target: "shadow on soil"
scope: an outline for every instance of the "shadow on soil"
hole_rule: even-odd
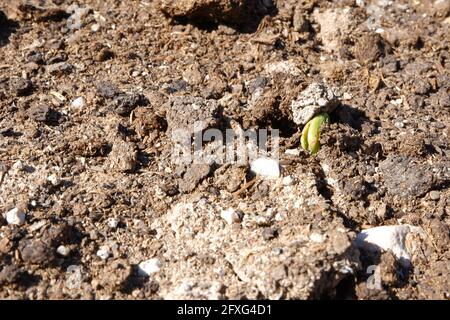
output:
[[[265,7],[260,1],[256,1],[256,5],[254,0],[247,1],[247,6],[253,9],[246,9],[249,11],[236,23],[218,22],[214,19],[205,18],[205,12],[199,12],[199,14],[192,14],[190,17],[180,16],[173,19],[174,23],[185,25],[190,24],[202,30],[209,31],[217,30],[218,26],[222,23],[236,30],[241,33],[255,33],[264,17],[269,16],[273,17],[277,15],[278,11],[275,5],[271,2],[269,7]]]
[[[16,22],[8,19],[4,12],[0,10],[0,47],[7,45],[9,43],[9,39],[10,35],[16,31],[20,25]]]

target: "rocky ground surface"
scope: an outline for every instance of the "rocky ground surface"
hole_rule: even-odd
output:
[[[450,299],[450,138],[450,0],[389,1],[385,0],[160,0],[154,1],[78,0],[3,0],[0,4],[0,299]],[[279,129],[280,171],[271,164],[222,163],[182,164],[174,162],[174,133],[202,121],[199,133],[211,127],[218,130]],[[307,117],[308,100],[324,99],[331,121],[323,130],[320,150],[314,157],[300,148],[300,134]],[[310,90],[322,86],[326,89],[315,96]],[[376,226],[403,226],[363,231]],[[371,251],[368,240],[379,249]],[[205,143],[204,148],[213,147],[215,142]],[[267,177],[263,171],[272,168]]]

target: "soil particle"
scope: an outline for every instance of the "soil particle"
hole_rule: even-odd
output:
[[[401,197],[419,197],[425,194],[433,187],[435,180],[431,170],[428,165],[423,165],[414,160],[414,158],[403,156],[390,156],[380,164],[380,173],[382,174],[388,194],[397,195]]]
[[[15,15],[21,20],[32,20],[37,22],[60,21],[68,16],[64,9],[56,6],[50,1],[38,1],[34,0],[28,1],[21,0],[16,2],[15,1],[13,7]]]
[[[122,172],[131,172],[135,170],[137,165],[137,156],[138,154],[134,143],[124,141],[119,138],[117,138],[114,143],[111,151],[108,156],[107,168],[115,171]]]
[[[334,110],[339,103],[338,96],[339,98],[339,93],[333,88],[329,88],[322,82],[315,82],[311,84],[293,101],[291,106],[293,115],[293,121],[299,125],[304,125],[317,114],[323,112],[328,113]]]
[[[444,223],[443,222],[436,219],[433,219],[430,224],[430,226],[433,238],[438,248],[449,244],[450,242],[450,231],[448,226]]]
[[[209,128],[215,128],[220,124],[221,116],[221,110],[219,105],[216,100],[206,99],[199,97],[176,97],[170,98],[166,107],[168,128],[173,134],[178,130],[183,130],[183,138],[197,133]]]
[[[311,25],[310,21],[306,18],[303,10],[299,7],[297,7],[294,12],[293,18],[292,22],[294,30],[298,32],[309,32],[311,29]]]
[[[209,164],[194,164],[190,166],[184,174],[182,179],[179,183],[179,187],[180,191],[185,193],[193,191],[199,183],[211,173],[213,165]]]
[[[3,267],[3,268],[0,272],[0,283],[1,285],[14,283],[18,280],[22,272],[22,271],[18,266],[14,265],[7,265]]]
[[[382,285],[385,287],[389,287],[397,285],[399,282],[399,275],[402,269],[402,267],[393,253],[388,251],[381,254],[381,260],[378,267],[380,268],[379,272],[381,277]]]
[[[278,233],[277,229],[273,228],[265,228],[264,230],[263,228],[262,235],[263,239],[267,241],[271,240],[277,237]]]
[[[418,78],[420,79],[415,79],[413,85],[413,91],[414,93],[420,95],[424,95],[431,91],[431,86],[429,82],[425,79],[422,79]]]
[[[42,265],[43,266],[53,263],[54,255],[53,248],[47,243],[41,240],[37,239],[35,240],[24,240],[19,248],[21,257],[25,263]]]
[[[29,109],[28,113],[30,118],[37,122],[40,122],[52,125],[56,125],[58,122],[60,115],[55,110],[51,108],[47,105],[39,105]]]
[[[247,169],[242,167],[231,165],[227,166],[223,166],[219,168],[219,169],[215,171],[215,180],[214,184],[221,189],[225,189],[229,192],[235,192],[240,186],[243,182],[245,178]]]
[[[384,56],[387,50],[387,46],[382,37],[378,34],[367,34],[359,39],[355,47],[355,57],[361,64],[366,65],[375,62],[379,59]],[[394,66],[390,66],[390,71],[395,70]]]
[[[52,75],[57,76],[65,75],[69,74],[73,71],[74,67],[70,64],[66,62],[59,62],[50,65],[46,67],[47,72]]]
[[[107,98],[112,98],[114,97],[120,92],[116,85],[113,84],[113,83],[106,81],[102,81],[98,83],[97,84],[96,86],[98,94],[102,97]]]
[[[161,10],[166,14],[174,18],[186,18],[190,20],[199,21],[224,22],[234,24],[242,24],[244,19],[246,19],[249,10],[253,9],[256,1],[232,0],[182,0],[180,1],[166,0],[161,1]]]
[[[98,53],[96,57],[96,61],[103,62],[107,60],[111,59],[115,57],[115,55],[114,51],[111,50],[106,48],[102,48]]]
[[[16,94],[18,96],[23,96],[28,95],[32,92],[33,88],[33,84],[30,80],[21,78],[19,77],[12,77],[9,82],[10,90]]]
[[[140,94],[124,94],[122,93],[117,96],[112,103],[111,108],[119,115],[124,116],[128,116],[136,107],[140,106],[144,106],[148,104],[148,99],[144,95]]]
[[[339,52],[339,50],[343,44],[345,39],[351,32],[351,31],[355,26],[355,16],[352,9],[349,8],[339,9],[330,8],[323,11],[316,11],[314,14],[315,19],[320,26],[319,36],[322,42],[324,49],[328,52]]]

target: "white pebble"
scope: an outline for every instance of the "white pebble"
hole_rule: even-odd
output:
[[[93,24],[91,27],[91,31],[96,32],[100,30],[100,25],[98,24]]]
[[[232,208],[227,209],[229,210],[222,210],[221,215],[222,218],[229,224],[237,223],[241,222],[241,220],[239,214]]]
[[[346,92],[343,94],[343,100],[348,100],[352,99],[352,95]]]
[[[310,237],[309,237],[312,242],[321,243],[322,243],[326,240],[326,236],[318,233],[314,233],[310,234]]]
[[[113,229],[117,228],[119,221],[117,218],[109,218],[107,222],[108,226],[112,229]]]
[[[102,246],[97,252],[97,256],[101,258],[103,260],[109,259],[108,258],[110,254],[109,249],[110,248],[106,246]]]
[[[5,217],[8,224],[19,225],[21,225],[25,223],[26,216],[24,212],[23,212],[17,208],[14,208],[6,213]]]
[[[296,148],[297,149],[287,149],[285,150],[285,154],[291,155],[294,156],[299,156],[300,154],[300,150]]]
[[[16,171],[23,171],[25,168],[25,166],[21,160],[16,161],[13,165],[12,168],[12,169]]]
[[[275,220],[279,222],[280,221],[284,220],[285,216],[286,215],[282,212],[278,212],[275,216],[275,218],[274,216]]]
[[[70,249],[67,247],[62,245],[58,247],[56,251],[57,251],[58,254],[64,257],[67,257],[70,253]]]
[[[159,259],[157,258],[151,258],[151,259],[141,262],[138,266],[138,271],[139,275],[144,276],[148,276],[161,270],[161,263]]]
[[[394,123],[394,126],[400,129],[403,128],[404,128],[404,122],[400,121],[398,121]]]
[[[381,226],[364,230],[357,235],[355,242],[358,248],[373,252],[381,249],[387,251],[391,251],[400,261],[405,266],[410,265],[410,255],[405,245],[406,236],[410,233],[423,234],[423,230],[419,227],[415,227],[410,225],[403,225]]]
[[[293,184],[293,178],[291,176],[287,176],[283,178],[282,182],[284,186],[289,186]]]
[[[47,180],[54,186],[58,186],[61,182],[61,180],[59,178],[57,174],[53,174],[49,176],[48,175]]]
[[[278,162],[276,160],[267,158],[259,158],[254,161],[251,165],[251,166],[250,170],[254,173],[266,178],[273,179],[278,178],[280,175],[280,166]]]
[[[80,97],[76,98],[76,99],[72,101],[71,106],[75,108],[80,108],[80,109],[84,107],[86,103],[85,99],[83,97]]]

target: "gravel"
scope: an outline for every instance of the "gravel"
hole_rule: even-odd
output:
[[[251,163],[250,170],[255,174],[259,175],[264,178],[271,179],[275,179],[281,176],[281,168],[277,160],[266,158],[259,158],[257,159]]]
[[[422,228],[409,225],[396,225],[394,226],[382,226],[364,230],[357,235],[355,242],[358,247],[363,250],[374,252],[380,251],[380,249],[387,251],[388,250],[394,254],[404,266],[410,266],[411,261],[411,251],[407,248],[418,248],[417,244],[411,244],[407,246],[406,242],[408,234],[415,234],[424,235],[424,232]]]
[[[6,211],[5,217],[8,224],[19,225],[21,225],[25,223],[26,218],[26,214],[18,208],[14,208],[7,212]]]
[[[159,272],[161,269],[162,265],[161,261],[157,258],[151,258],[151,259],[143,261],[138,265],[138,271],[139,275],[144,276],[149,276],[154,273]]]
[[[297,98],[296,100],[292,101],[291,107],[293,115],[294,122],[299,125],[304,125],[318,113],[330,113],[339,105],[339,94],[336,88],[329,88],[324,82],[314,82],[309,85]]]

